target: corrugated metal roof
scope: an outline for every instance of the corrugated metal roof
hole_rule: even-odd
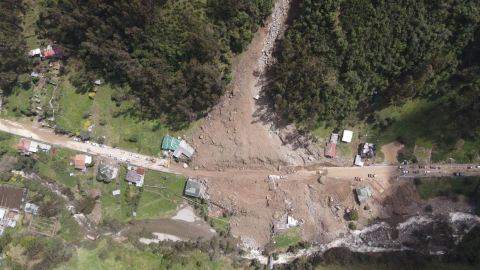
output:
[[[185,191],[185,195],[186,195],[193,197],[197,197],[197,199],[200,195],[201,184],[199,182],[193,181],[189,179],[186,184]]]
[[[170,136],[165,136],[162,143],[162,149],[166,149],[170,150],[175,151],[180,144],[180,141]]]

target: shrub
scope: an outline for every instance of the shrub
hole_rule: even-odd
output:
[[[107,119],[103,118],[102,117],[99,121],[99,123],[101,126],[105,126],[108,122]]]
[[[108,259],[109,255],[108,251],[104,249],[104,250],[101,251],[98,256],[100,259],[104,260]]]
[[[359,219],[359,215],[357,211],[351,211],[349,214],[349,219],[355,221]]]
[[[352,230],[356,230],[357,228],[356,224],[352,222],[349,222],[348,224],[348,228]]]
[[[368,210],[366,211],[370,210],[370,207],[367,203],[364,208],[364,210]]]
[[[128,141],[133,142],[138,142],[139,138],[138,134],[135,133],[131,135],[128,139]]]

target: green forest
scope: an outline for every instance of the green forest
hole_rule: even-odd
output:
[[[81,70],[81,76],[75,80],[75,86],[80,89],[93,81],[96,76],[100,76],[121,87],[127,84],[135,96],[139,98],[145,115],[152,117],[165,113],[176,116],[180,120],[194,120],[205,110],[218,102],[231,78],[231,59],[234,54],[241,53],[271,10],[273,0],[211,0],[204,2],[195,0],[189,1],[129,0],[124,1],[100,0],[77,1],[73,0],[60,0],[56,1],[43,1],[46,8],[40,15],[36,30],[44,36],[64,45],[68,49],[69,55],[82,59],[85,65]],[[114,99],[123,98],[127,95],[122,95]]]
[[[0,77],[0,85],[2,88],[8,88],[12,83],[16,81],[18,74],[21,73],[26,63],[26,52],[22,35],[23,30],[21,26],[23,12],[22,7],[22,0],[2,0],[0,3]]]
[[[410,99],[440,100],[439,105],[430,112],[430,117],[445,115],[448,120],[442,125],[453,134],[469,139],[480,138],[479,98],[480,8],[476,0],[453,0],[437,1],[415,0],[332,0],[320,1],[304,0],[301,6],[301,12],[278,47],[278,65],[272,67],[273,81],[267,92],[274,102],[276,112],[297,123],[304,123],[307,129],[315,129],[317,124],[323,121],[332,126],[368,119],[385,129],[398,119],[372,113],[390,106],[400,106]]]

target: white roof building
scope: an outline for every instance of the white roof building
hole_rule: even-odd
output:
[[[41,56],[41,52],[40,48],[38,48],[33,50],[32,50],[28,52],[28,56]]]
[[[195,151],[193,147],[183,140],[182,140],[176,150],[174,151],[173,156],[177,158],[181,156],[183,154],[189,158],[191,157],[194,152]]]
[[[51,149],[51,145],[43,144],[44,143],[39,143],[38,146],[38,148],[45,151],[49,151]]]
[[[27,202],[25,206],[25,212],[35,215],[36,215],[39,209],[39,206]]]
[[[353,132],[348,130],[344,130],[342,138],[342,141],[345,142],[350,143],[352,140],[353,136]]]
[[[7,211],[7,210],[0,208],[0,221],[2,218],[3,220],[6,215]]]
[[[38,144],[39,146],[38,142],[32,141],[31,141],[29,149],[29,152],[33,152],[34,153],[38,152]]]
[[[92,157],[90,156],[86,156],[85,160],[85,164],[91,164],[92,162]]]
[[[112,195],[120,195],[120,190],[114,190],[113,192],[112,190]]]
[[[356,155],[355,159],[355,163],[353,163],[357,166],[363,167],[364,163],[364,162],[361,161],[361,157],[360,155]]]

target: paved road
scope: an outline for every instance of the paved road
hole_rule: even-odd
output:
[[[123,158],[131,160],[131,164],[154,170],[181,174],[190,176],[207,177],[234,178],[239,175],[245,176],[257,179],[265,177],[273,172],[258,170],[243,170],[231,169],[224,171],[212,171],[194,170],[190,168],[184,169],[181,164],[172,164],[168,169],[161,165],[169,160],[155,158],[109,147],[102,148],[102,147],[75,141],[71,138],[64,135],[57,135],[50,129],[46,129],[36,128],[7,120],[0,120],[0,130],[6,132],[40,141],[54,145],[108,158],[108,154],[119,159]],[[333,167],[327,168],[329,177],[344,179],[344,178],[351,179],[355,177],[368,177],[368,174],[377,174],[377,178],[404,177],[421,177],[450,176],[455,172],[464,172],[468,175],[480,175],[480,169],[476,169],[467,170],[467,166],[474,166],[477,164],[456,164],[452,165],[439,165],[442,169],[419,169],[417,165],[405,167],[410,172],[407,174],[403,174],[401,169],[396,166],[390,165],[359,167]],[[304,170],[289,175],[298,178],[313,178],[317,171],[309,171]],[[412,174],[413,171],[420,171],[420,174]],[[153,158],[157,161],[154,163],[150,161]],[[426,170],[430,170],[428,174],[423,173]],[[280,175],[288,175],[284,173],[277,173]],[[135,158],[138,154],[139,158]]]

